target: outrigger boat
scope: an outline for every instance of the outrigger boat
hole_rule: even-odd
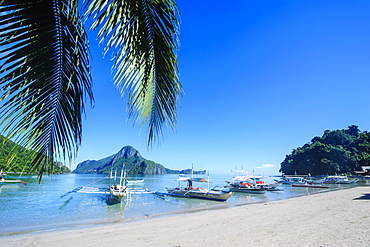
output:
[[[294,183],[290,185],[293,187],[300,187],[317,188],[329,188],[329,186],[325,185],[323,185],[325,178],[321,178],[313,177],[309,173],[307,177],[305,177],[305,183]]]
[[[110,197],[112,203],[121,203],[122,199],[127,195],[127,189],[125,177],[122,175],[127,175],[122,173],[124,173],[124,164],[122,167],[120,180],[119,184],[111,185],[109,189]],[[111,174],[111,179],[112,177],[112,172]]]
[[[129,189],[126,185],[126,179],[124,175],[123,176],[124,167],[122,167],[122,169],[119,183],[115,184],[111,182],[110,184],[111,184],[108,188],[104,188],[86,187],[87,186],[75,188],[74,190],[68,192],[61,196],[59,197],[63,197],[66,196],[71,193],[77,193],[98,194],[104,195],[108,196],[106,201],[108,205],[121,203],[125,197],[129,200],[131,199],[131,194],[135,194],[154,193],[147,190],[149,189],[143,188]],[[115,180],[117,176],[113,176],[111,171],[109,178]],[[105,177],[99,180],[105,179],[108,177]]]
[[[283,184],[291,184],[289,185],[296,184],[306,184],[306,181],[304,177],[298,176],[286,176],[284,175],[279,182]]]
[[[326,184],[350,184],[358,182],[359,179],[351,179],[346,176],[342,176],[334,175],[336,176],[332,175],[334,176],[327,176],[324,182]]]
[[[325,178],[310,177],[312,176],[309,173],[308,177],[305,178],[305,181],[309,184],[323,184],[325,180]]]
[[[156,192],[156,194],[161,195],[166,195],[178,197],[201,199],[219,201],[225,201],[229,199],[233,194],[233,192],[220,190],[216,191],[217,190],[211,190],[200,187],[192,187],[193,182],[204,182],[208,182],[208,188],[209,186],[209,179],[207,180],[203,178],[192,178],[180,177],[175,181],[178,181],[178,187],[174,188],[170,188],[166,187],[167,193]],[[188,183],[186,187],[181,186],[181,183],[185,183],[184,182]]]
[[[263,194],[267,191],[280,191],[284,190],[277,187],[281,184],[278,183],[270,184],[265,183],[262,179],[263,179],[263,176],[247,175],[243,175],[241,176],[237,176],[233,177],[231,181],[226,180],[227,186],[225,186],[225,188],[229,188],[230,191],[237,192],[251,193],[258,194]]]
[[[260,186],[256,186],[246,182],[241,181],[239,182],[235,182],[225,181],[229,184],[228,185],[224,187],[227,188],[232,192],[240,192],[258,194],[265,194],[267,189]]]
[[[27,184],[27,183],[21,180],[17,179],[11,179],[9,180],[4,178],[3,176],[7,175],[4,172],[3,174],[3,170],[1,170],[0,173],[0,184],[16,183],[18,183]]]

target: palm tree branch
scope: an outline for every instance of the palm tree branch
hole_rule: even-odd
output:
[[[101,42],[106,41],[105,52],[113,49],[113,68],[116,72],[114,77],[115,83],[122,94],[128,93],[129,114],[136,122],[141,123],[141,127],[148,124],[148,146],[151,146],[162,133],[162,127],[166,122],[175,129],[176,123],[176,111],[178,99],[183,93],[183,89],[178,77],[178,70],[176,53],[178,49],[179,16],[176,4],[173,0],[131,0],[123,1],[113,0],[103,1],[107,4],[102,7],[102,0],[89,0],[85,2],[88,7],[87,15],[95,17],[91,28],[99,29],[98,36]]]
[[[59,159],[69,160],[75,156],[82,139],[81,120],[87,96],[93,100],[90,70],[89,65],[90,55],[88,51],[88,43],[87,36],[78,13],[78,1],[56,0],[13,1],[0,1],[0,46],[2,55],[0,59],[0,85],[2,105],[0,112],[0,119],[5,134],[10,137],[17,137],[18,142],[38,153],[33,159],[33,168],[41,173],[45,171],[51,172],[53,168],[53,162]]]

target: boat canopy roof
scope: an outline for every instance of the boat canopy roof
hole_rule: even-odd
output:
[[[264,177],[262,176],[249,175],[246,175],[242,176],[236,176],[233,178],[232,179],[232,180],[239,181],[249,181],[258,180]]]

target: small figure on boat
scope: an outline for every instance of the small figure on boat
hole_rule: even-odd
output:
[[[188,179],[188,188],[191,189],[192,187],[192,183],[191,179]]]

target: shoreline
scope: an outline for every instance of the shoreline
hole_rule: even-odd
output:
[[[305,196],[299,196],[281,200],[230,207],[175,214],[124,222],[103,223],[99,225],[79,226],[66,229],[54,229],[36,232],[0,237],[2,246],[104,246],[112,245],[125,246],[255,246],[370,246],[370,217],[369,213],[370,203],[370,186],[357,187],[316,193]]]
[[[175,211],[153,214],[149,215],[126,218],[119,220],[111,219],[107,220],[93,221],[86,220],[83,222],[75,223],[77,222],[70,222],[57,225],[48,225],[36,226],[32,228],[25,229],[14,231],[0,232],[0,237],[13,236],[28,234],[38,233],[51,231],[66,230],[80,228],[85,228],[99,226],[132,222],[149,220],[154,219],[160,217],[170,217],[178,215],[195,213],[204,211],[215,210],[219,210],[257,204],[269,203],[277,201],[283,201],[292,198],[308,196],[315,194],[322,193],[328,193],[332,191],[350,189],[347,187],[333,188],[313,191],[308,194],[305,193],[293,195],[289,197],[273,200],[260,201],[252,202],[237,202],[230,204],[209,205],[201,207],[189,209],[184,209]],[[193,200],[192,198],[187,200]]]

